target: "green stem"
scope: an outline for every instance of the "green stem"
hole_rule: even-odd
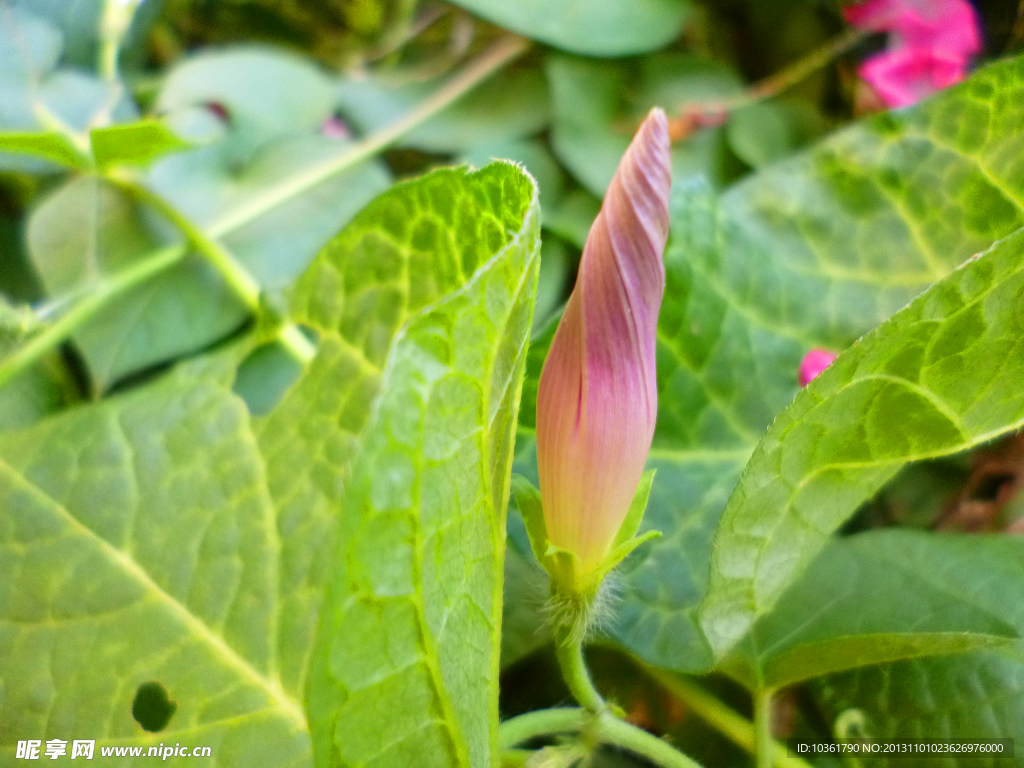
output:
[[[776,73],[756,83],[750,90],[752,95],[758,99],[768,98],[787,90],[851,49],[867,37],[868,33],[858,28],[852,28],[832,38],[810,53]]]
[[[254,277],[221,245],[208,236],[166,199],[125,175],[114,171],[107,171],[106,178],[140,201],[149,205],[166,218],[181,231],[192,247],[207,259],[219,273],[229,287],[251,312],[256,313],[260,307],[260,286]],[[316,349],[293,322],[284,322],[278,333],[278,341],[296,360],[304,365],[313,359]]]
[[[674,748],[665,741],[622,720],[608,716],[600,717],[595,733],[601,741],[622,747],[646,758],[657,765],[666,768],[700,768],[699,764]]]
[[[502,750],[512,749],[518,745],[541,736],[580,732],[586,729],[593,719],[593,714],[582,708],[553,708],[530,712],[502,722],[499,726],[499,745]]]
[[[698,685],[672,674],[645,666],[646,673],[657,681],[686,705],[687,709],[734,743],[753,755],[756,751],[756,740],[754,724]],[[812,768],[801,758],[790,756],[786,747],[777,741],[773,741],[772,750],[775,768]]]
[[[141,202],[148,205],[167,219],[185,236],[191,246],[209,261],[215,268],[235,295],[243,302],[250,311],[256,311],[260,303],[260,288],[258,283],[246,269],[220,244],[207,235],[165,198],[125,175],[114,171],[109,171],[104,175],[107,179]]]
[[[608,709],[608,704],[596,689],[585,663],[582,642],[564,639],[556,644],[556,656],[564,679],[571,693],[578,703],[586,709],[595,713],[600,713]]]
[[[99,68],[102,78],[109,82],[117,81],[117,67],[120,39],[109,36],[104,36],[101,41],[99,55]]]
[[[530,43],[523,38],[510,35],[501,39],[491,48],[469,64],[451,80],[396,123],[374,135],[353,145],[347,150],[317,166],[303,170],[249,198],[245,203],[214,222],[207,229],[211,237],[218,238],[247,224],[271,209],[372,157],[413,129],[446,108],[480,82],[525,51]]]
[[[564,733],[585,733],[602,743],[621,747],[646,758],[661,768],[700,768],[699,764],[677,750],[663,740],[647,732],[609,714],[595,714],[583,709],[558,708],[532,712],[506,721],[499,726],[499,741],[502,749],[512,749],[517,745],[533,738]]]
[[[300,171],[213,223],[205,232],[206,239],[218,239],[244,226],[270,209],[369,158],[448,106],[480,82],[525,51],[530,43],[522,38],[509,35],[468,65],[447,84],[392,126],[344,151],[320,166]],[[0,363],[0,386],[24,371],[66,340],[80,326],[105,307],[116,296],[173,266],[185,257],[187,250],[184,246],[173,246],[150,253],[141,258],[131,267],[98,284],[95,290],[85,295],[61,318]],[[239,275],[240,296],[250,295],[250,289]]]
[[[75,329],[102,309],[112,299],[141,284],[182,260],[188,251],[181,245],[164,248],[130,267],[122,270],[112,277],[99,283],[97,288],[77,302],[61,317],[21,346],[0,365],[0,387],[35,363],[65,340]]]
[[[755,692],[754,699],[755,754],[757,768],[773,768],[773,742],[771,730],[773,689]]]
[[[861,42],[868,35],[863,30],[852,28],[832,38],[821,46],[790,65],[754,84],[737,96],[718,100],[685,102],[678,110],[684,119],[689,115],[697,113],[712,114],[732,111],[739,108],[779,94],[800,82]]]
[[[108,82],[116,82],[118,78],[118,62],[120,46],[130,26],[138,4],[138,0],[105,0],[100,18],[100,44],[97,65],[101,77]]]

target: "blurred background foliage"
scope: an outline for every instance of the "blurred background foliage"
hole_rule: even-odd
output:
[[[22,426],[73,403],[129,388],[178,361],[272,320],[288,288],[326,241],[366,203],[394,182],[440,165],[504,158],[521,163],[538,179],[545,227],[536,321],[539,328],[565,301],[589,226],[619,158],[640,119],[652,105],[663,106],[672,120],[674,181],[702,178],[721,189],[880,106],[857,79],[856,64],[884,44],[880,35],[849,34],[838,0],[595,0],[559,3],[464,0],[455,4],[413,0],[147,0],[138,5],[100,0],[0,0],[0,131],[79,131],[160,115],[192,145],[137,170],[145,186],[172,206],[164,210],[106,179],[73,173],[47,160],[0,152],[0,353],[12,349],[94,286],[153,252],[182,241],[170,209],[217,233],[262,290],[259,312],[238,299],[203,258],[193,254],[157,278],[131,290],[76,329],[73,340],[0,389],[0,430]],[[1024,452],[1019,437],[966,456],[909,466],[849,524],[848,531],[892,525],[961,530],[999,530],[1021,525]],[[706,729],[657,678],[618,652],[606,649],[592,657],[599,686],[625,705],[632,721],[670,735],[682,749],[706,764],[737,765],[748,759],[736,746]],[[507,35],[509,29],[538,42],[463,96],[327,182],[302,190],[258,216],[230,218],[304,167],[313,167],[382,132],[431,100],[455,75]],[[540,649],[507,668],[502,681],[503,712],[513,714],[567,701],[550,652]],[[270,335],[242,365],[235,386],[255,414],[266,412],[302,368]],[[988,60],[1024,49],[1024,2],[977,0]],[[823,692],[806,686],[785,694],[778,733],[821,733]],[[723,678],[706,683],[724,701],[749,714],[747,695]],[[111,38],[121,49],[114,68],[106,56]],[[609,752],[600,759],[617,766],[627,759]]]

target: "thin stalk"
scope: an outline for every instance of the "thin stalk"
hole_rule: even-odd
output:
[[[752,755],[756,753],[756,740],[754,724],[698,685],[674,675],[645,666],[646,673],[659,682],[663,687],[682,701],[691,712],[734,743]],[[799,757],[790,756],[786,747],[777,741],[772,742],[772,752],[776,768],[811,768],[811,766]]]
[[[688,136],[692,116],[702,114],[723,114],[779,94],[789,89],[851,49],[864,39],[868,33],[860,29],[852,28],[834,37],[810,53],[779,71],[757,82],[736,96],[715,100],[686,102],[678,106],[679,117],[672,120],[673,135]]]
[[[608,716],[600,717],[594,732],[601,741],[627,749],[649,760],[662,768],[700,768],[698,763],[677,750],[665,741],[622,720]]]
[[[508,36],[470,63],[447,84],[392,126],[358,143],[317,167],[302,170],[214,222],[204,233],[209,240],[216,240],[244,226],[276,206],[369,158],[448,106],[480,82],[525,51],[529,44],[524,38]],[[101,282],[95,290],[86,294],[61,318],[0,363],[0,386],[12,379],[62,343],[81,325],[86,322],[118,295],[171,267],[185,257],[188,249],[180,245],[150,252],[131,267]]]
[[[773,690],[756,691],[754,698],[755,755],[757,768],[773,768],[773,742],[771,730]]]
[[[556,656],[564,679],[571,693],[578,703],[590,712],[599,713],[608,709],[608,704],[596,689],[586,666],[581,642],[565,640],[556,644]]]
[[[701,768],[698,764],[663,740],[607,713],[597,715],[582,709],[557,708],[532,712],[506,721],[499,726],[499,741],[502,749],[507,750],[533,738],[568,733],[584,733],[599,742],[620,747],[646,758],[661,768]]]
[[[103,79],[109,82],[116,81],[117,77],[119,50],[120,39],[110,36],[104,36],[101,41],[99,55],[98,68]]]
[[[120,271],[115,275],[99,283],[94,291],[86,295],[55,322],[30,339],[4,360],[0,368],[0,387],[42,358],[69,337],[74,330],[106,306],[109,301],[146,281],[182,260],[188,251],[183,246],[170,246],[154,253],[146,259]]]
[[[751,87],[750,92],[755,99],[762,99],[776,95],[801,82],[815,72],[850,50],[867,37],[868,33],[858,28],[852,28],[832,38],[810,53],[776,73],[765,78]]]
[[[165,198],[126,176],[115,172],[108,172],[104,177],[141,202],[147,204],[173,224],[185,237],[191,246],[212,264],[235,295],[252,311],[258,309],[260,301],[260,288],[258,282],[252,276],[226,249],[198,227]]]
[[[503,38],[487,51],[471,62],[445,85],[397,122],[376,134],[353,145],[347,150],[319,165],[305,169],[249,198],[245,203],[211,223],[207,230],[210,237],[219,238],[245,225],[277,206],[372,157],[413,129],[446,108],[480,82],[525,51],[530,43],[524,38],[510,35]]]
[[[118,62],[120,47],[124,37],[131,25],[139,0],[105,0],[100,18],[100,45],[98,53],[97,67],[102,78],[109,82],[116,82],[118,78]]]
[[[256,280],[243,265],[239,262],[220,244],[208,236],[166,199],[125,175],[109,171],[105,177],[140,201],[149,205],[179,229],[191,246],[211,263],[234,293],[253,314],[260,309],[260,287]],[[300,363],[305,364],[312,360],[316,351],[314,347],[293,322],[284,322],[277,335],[279,343]]]
[[[502,722],[499,726],[499,745],[502,750],[509,750],[536,737],[566,733],[576,733],[585,730],[593,719],[593,714],[582,708],[553,708],[530,712]]]
[[[312,361],[316,353],[316,348],[300,330],[296,323],[286,322],[281,327],[277,335],[278,340],[298,361],[304,365]]]

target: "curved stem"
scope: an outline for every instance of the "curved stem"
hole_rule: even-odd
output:
[[[734,743],[752,755],[756,752],[756,740],[754,724],[713,695],[698,685],[677,675],[653,668],[644,666],[644,671],[683,703],[687,709]],[[777,741],[773,741],[772,746],[774,765],[778,768],[811,768],[810,764],[798,757],[791,756],[785,746]]]
[[[369,158],[448,106],[480,82],[525,51],[530,42],[516,36],[507,36],[471,63],[450,81],[394,125],[354,145],[321,165],[300,171],[214,222],[204,233],[208,239],[215,240],[247,224],[274,207]],[[111,299],[169,268],[186,256],[188,250],[183,246],[173,246],[149,253],[130,267],[101,282],[95,290],[85,295],[59,320],[0,362],[0,386],[20,374],[62,343],[78,328],[106,306]]]
[[[773,762],[773,748],[774,744],[771,731],[773,690],[770,689],[756,692],[754,698],[755,755],[757,768],[772,768]]]
[[[662,768],[700,768],[699,764],[677,750],[663,740],[624,721],[607,714],[595,714],[583,709],[558,708],[533,712],[509,720],[499,725],[499,739],[502,749],[508,750],[523,742],[534,738],[562,733],[585,733],[601,743],[617,746],[644,757]]]
[[[174,225],[185,237],[193,248],[211,263],[234,293],[250,311],[256,311],[260,302],[260,286],[254,277],[221,245],[204,232],[167,200],[142,184],[121,173],[110,171],[105,174],[105,178],[141,202],[150,206]]]
[[[499,726],[499,745],[502,750],[508,750],[537,737],[565,733],[574,733],[584,731],[593,718],[592,713],[580,708],[553,708],[530,712],[502,722]]]
[[[110,181],[140,201],[149,205],[176,226],[187,239],[190,245],[211,263],[234,293],[246,306],[251,313],[259,311],[261,290],[257,281],[244,266],[239,262],[219,243],[212,239],[166,199],[126,175],[109,170],[106,176]],[[278,341],[297,361],[304,365],[315,357],[315,348],[293,322],[285,322],[278,333]]]
[[[602,716],[599,720],[595,733],[602,742],[620,746],[646,758],[657,765],[666,768],[701,768],[698,763],[674,748],[664,740],[653,735],[622,720],[608,716]]]
[[[595,713],[599,713],[608,709],[608,704],[596,689],[587,668],[583,654],[583,647],[581,642],[562,639],[561,643],[556,641],[556,656],[564,679],[571,693],[578,703],[586,709]]]

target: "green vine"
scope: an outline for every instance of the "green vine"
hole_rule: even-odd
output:
[[[528,49],[529,40],[513,35],[506,35],[466,66],[448,82],[396,123],[315,166],[301,170],[263,191],[201,230],[174,210],[168,202],[136,183],[127,187],[174,222],[191,243],[212,263],[243,302],[253,310],[259,305],[259,288],[255,281],[217,241],[310,189],[374,156],[413,129],[449,106],[475,86]],[[188,252],[186,244],[160,248],[142,257],[132,266],[98,282],[80,298],[56,321],[34,336],[0,363],[0,387],[29,368],[66,340],[82,325],[124,293],[169,269],[184,259]],[[309,359],[311,351],[307,341],[305,347],[286,326],[281,333],[282,342],[300,359]],[[124,177],[111,179],[125,186]]]

